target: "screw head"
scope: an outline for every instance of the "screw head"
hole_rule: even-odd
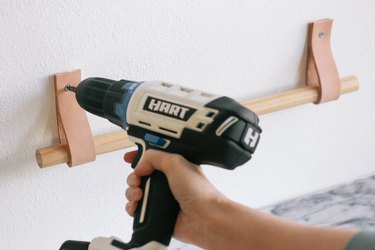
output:
[[[319,37],[322,38],[323,38],[327,35],[326,34],[324,31],[320,31],[319,33]]]
[[[77,91],[77,87],[74,86],[70,84],[67,84],[64,88],[65,91],[69,91],[76,92]]]

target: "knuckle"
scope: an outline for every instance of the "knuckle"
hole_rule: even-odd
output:
[[[134,201],[131,201],[127,203],[125,209],[127,213],[131,216],[134,216],[138,203]]]
[[[130,201],[133,200],[132,193],[132,188],[127,188],[125,194],[126,198]]]
[[[134,190],[135,194],[134,200],[138,201],[142,199],[143,193],[142,189],[141,188],[137,188]]]
[[[170,159],[172,163],[176,164],[180,164],[184,162],[184,158],[182,156],[178,154],[173,154],[172,156],[171,154],[171,159]]]
[[[126,212],[130,215],[134,214],[132,213],[132,209],[131,206],[132,206],[130,202],[128,202],[125,207]]]
[[[142,197],[143,193],[141,189],[137,187],[129,187],[128,189],[127,187],[125,194],[126,198],[130,201],[139,201]]]
[[[132,173],[128,175],[127,179],[127,183],[129,186],[133,186],[134,185],[134,181],[135,177],[134,173]]]
[[[127,184],[131,187],[138,187],[140,185],[141,181],[140,177],[137,176],[133,173],[132,173],[128,175],[127,180]]]
[[[127,184],[130,186],[132,182],[132,180],[133,176],[132,178],[133,173],[132,173],[128,175],[127,178]]]

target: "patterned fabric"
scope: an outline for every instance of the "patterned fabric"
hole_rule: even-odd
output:
[[[355,181],[349,184],[339,186],[326,191],[308,195],[295,199],[279,203],[271,207],[265,209],[273,214],[287,218],[296,221],[310,224],[319,225],[339,227],[347,227],[356,228],[364,230],[375,230],[375,175],[373,176]]]

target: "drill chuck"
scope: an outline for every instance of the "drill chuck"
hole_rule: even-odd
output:
[[[124,80],[116,81],[108,79],[95,77],[97,78],[88,78],[84,80],[80,83],[76,89],[68,86],[66,89],[71,91],[76,92],[76,98],[79,105],[84,109],[89,112],[93,114],[107,119],[113,123],[125,129],[126,129],[126,115],[119,113],[118,107],[116,110],[116,105],[124,102],[126,98],[130,99],[131,93],[127,87],[130,83],[136,83]]]

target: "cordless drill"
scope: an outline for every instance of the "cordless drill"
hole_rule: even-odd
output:
[[[89,78],[84,80],[76,87],[68,85],[66,89],[75,92],[77,101],[82,108],[91,113],[105,118],[126,130],[130,139],[138,146],[138,153],[132,164],[133,168],[139,162],[147,149],[153,149],[180,154],[192,163],[213,165],[227,169],[233,169],[249,161],[259,142],[261,129],[258,125],[259,121],[257,115],[234,100],[224,96],[219,96],[196,90],[160,81],[151,81],[139,82],[124,80],[116,81],[103,78]],[[136,211],[133,226],[133,233],[130,243],[125,243],[114,237],[107,238],[101,237],[95,238],[92,242],[66,241],[59,250],[81,250],[156,249],[166,249],[170,242],[179,210],[179,205],[171,193],[165,175],[157,170],[149,176],[142,178],[141,187],[143,191],[143,198]]]

